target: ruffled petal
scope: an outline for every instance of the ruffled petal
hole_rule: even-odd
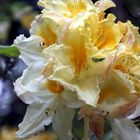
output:
[[[68,71],[70,70],[68,69],[62,68],[58,70],[53,74],[53,75],[49,77],[49,79],[59,81],[62,85],[70,90],[77,92],[79,99],[85,102],[90,105],[94,106],[94,108],[97,104],[99,98],[99,94],[100,90],[98,86],[98,81],[97,83],[96,77],[89,77],[86,79],[81,80],[83,81],[79,80],[74,80],[74,79],[70,81],[67,81],[66,78],[64,79],[65,76],[64,76],[67,72]],[[63,75],[61,78],[61,74],[63,73]]]
[[[36,35],[41,25],[44,20],[42,17],[42,15],[37,15],[39,16],[36,16],[35,20],[31,23],[31,27],[30,32],[31,35]]]
[[[112,7],[115,7],[116,6],[114,2],[111,0],[100,0],[95,3],[95,7],[98,8],[96,10],[97,12],[101,12],[106,10]]]
[[[40,37],[36,36],[32,36],[28,38],[27,38],[23,35],[21,35],[14,40],[14,44],[20,51],[20,57],[25,63],[25,64],[29,65],[33,62],[40,61],[45,61],[45,60],[41,52],[42,52],[42,50],[40,46],[40,43],[44,42],[42,41],[44,40]]]
[[[83,71],[83,74],[81,74],[83,78],[78,80],[78,79],[74,77],[76,77],[74,68],[72,63],[70,59],[70,52],[68,47],[64,45],[59,45],[61,46],[53,46],[48,48],[44,50],[44,54],[47,58],[49,57],[53,57],[56,61],[55,67],[53,73],[48,77],[50,80],[54,80],[59,82],[66,88],[75,92],[77,92],[79,99],[83,100],[85,102],[90,105],[95,106],[96,106],[97,102],[99,98],[99,92],[100,90],[98,86],[98,82],[95,75],[94,75],[87,74],[89,76],[85,76],[84,73]],[[63,54],[68,54],[64,56]],[[86,70],[85,72],[87,72]]]
[[[114,111],[117,108],[124,105],[129,102],[136,98],[134,92],[135,94],[134,84],[131,80],[127,79],[127,75],[119,71],[115,71],[113,70],[104,82],[100,84],[101,91],[100,94],[99,105],[106,110],[110,112]],[[120,111],[122,111],[121,108]]]
[[[59,13],[64,16],[69,17],[67,18],[72,18],[76,16],[78,13],[87,11],[94,10],[95,8],[91,0],[74,1],[68,0],[57,0],[59,1],[53,0],[39,0],[38,4],[43,7],[45,8],[45,10],[54,12]]]
[[[48,11],[42,15],[37,16],[36,18],[31,25],[31,27],[30,31],[31,35],[36,35],[41,37],[42,39],[43,37],[43,43],[45,43],[41,46],[44,48],[47,48],[48,46],[53,44],[58,43],[60,36],[61,38],[62,31],[65,26],[66,25],[68,20],[66,21],[63,17],[58,15],[57,13],[49,12]]]
[[[17,96],[27,104],[32,104],[30,103],[38,102],[45,103],[52,98],[53,95],[46,89],[42,88],[43,83],[44,79],[43,80],[43,75],[41,75],[43,64],[44,63],[39,62],[37,63],[32,63],[23,73],[22,77],[20,77],[20,78],[16,80],[15,85],[15,90],[17,94]]]

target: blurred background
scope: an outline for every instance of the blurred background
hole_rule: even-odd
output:
[[[16,58],[12,58],[1,56],[0,57],[0,140],[16,140],[15,135],[16,128],[17,126],[22,120],[26,110],[27,105],[25,105],[22,101],[18,99],[13,89],[13,82],[19,77],[20,77],[23,71],[26,67],[26,65],[20,59]],[[19,34],[23,34],[27,37],[29,36],[29,32],[30,24],[36,15],[40,13],[41,9],[41,8],[37,6],[37,0],[0,0],[0,44],[3,45],[10,45],[14,42],[13,41]],[[117,20],[125,21],[130,20],[131,20],[133,24],[140,27],[140,0],[112,0],[116,3],[117,7],[107,10],[107,12],[111,12],[115,14],[117,16]],[[78,127],[73,129],[73,130],[76,137],[75,139],[80,140],[80,136],[82,135],[82,131],[80,128],[81,124],[80,122],[77,126],[77,121],[74,121],[75,125]],[[54,139],[54,135],[51,133],[49,133],[46,138],[43,133],[40,139],[42,140],[50,140]],[[36,137],[36,140],[39,140],[39,138]],[[97,0],[93,0],[94,3]],[[13,129],[11,131],[11,128],[15,128]]]

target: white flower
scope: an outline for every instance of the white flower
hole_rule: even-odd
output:
[[[50,72],[53,70],[50,64],[50,63],[54,63],[56,62],[49,58],[47,62],[46,59],[41,52],[42,50],[39,45],[44,40],[40,37],[34,35],[26,39],[23,35],[19,37],[15,40],[15,43],[20,50],[21,54],[20,56],[28,66],[26,70],[23,73],[22,77],[19,78],[15,83],[15,90],[20,99],[27,104],[29,104],[26,114],[23,121],[19,126],[19,130],[17,133],[17,137],[21,139],[23,139],[32,135],[42,130],[48,125],[52,122],[53,127],[56,133],[57,133],[61,140],[70,139],[72,138],[71,130],[73,114],[74,112],[74,108],[79,108],[82,103],[82,102],[78,100],[77,95],[73,90],[69,90],[69,89],[62,86],[58,81],[50,80],[46,76],[53,72]]]
[[[57,63],[54,66],[54,70],[52,74],[48,78],[51,80],[55,80],[59,81],[63,85],[73,88],[75,92],[77,92],[79,99],[92,106],[97,107],[98,101],[100,97],[100,93],[99,80],[106,72],[112,60],[115,56],[116,48],[120,41],[123,33],[120,28],[119,24],[114,23],[114,16],[110,15],[104,20],[100,21],[98,16],[94,13],[85,12],[85,15],[80,15],[72,21],[60,45],[55,44],[43,50],[43,53],[47,60],[52,57]],[[110,51],[114,52],[114,55],[109,55]],[[101,28],[104,27],[104,30]]]
[[[22,123],[19,126],[19,130],[17,133],[17,137],[21,139],[23,139],[35,134],[39,132],[40,131],[44,130],[45,126],[49,125],[52,121],[53,128],[54,130],[58,135],[61,140],[65,140],[66,139],[70,140],[72,137],[71,130],[74,111],[75,110],[71,108],[76,108],[80,106],[81,103],[77,100],[77,97],[75,93],[70,91],[66,89],[57,82],[48,80],[42,75],[43,65],[44,64],[39,61],[35,63],[33,63],[24,71],[23,76],[18,79],[15,83],[15,90],[18,96],[27,104],[29,104],[27,111]]]

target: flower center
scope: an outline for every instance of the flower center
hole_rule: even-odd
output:
[[[64,87],[55,81],[50,80],[47,82],[47,86],[48,90],[54,93],[59,94],[63,92],[64,91]]]

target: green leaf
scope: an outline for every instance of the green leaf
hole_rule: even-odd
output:
[[[20,53],[17,47],[13,46],[10,46],[0,45],[0,55],[10,57],[17,57],[21,54]]]
[[[100,62],[104,60],[106,58],[97,58],[93,57],[92,60],[94,62]]]

